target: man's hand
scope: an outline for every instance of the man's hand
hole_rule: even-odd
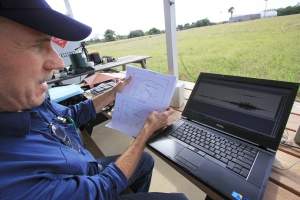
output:
[[[142,154],[145,147],[147,141],[155,132],[156,131],[167,126],[169,119],[169,118],[175,111],[170,108],[163,112],[159,112],[155,111],[150,114],[146,120],[146,121],[143,128],[137,137],[125,152],[120,156],[116,162],[116,164],[127,178],[129,179],[132,175],[134,172]]]
[[[115,100],[116,94],[117,92],[121,92],[127,84],[131,81],[131,77],[130,77],[126,79],[118,80],[118,81],[117,85],[111,89],[107,91],[102,94],[98,95],[97,96],[93,98],[93,102],[95,109],[97,113],[102,111],[102,109],[106,106],[110,104]]]
[[[115,92],[115,94],[121,92],[122,92],[122,91],[125,87],[125,86],[129,84],[132,78],[131,77],[130,75],[128,78],[124,79],[118,79],[117,84],[113,89]]]
[[[162,128],[165,128],[168,124],[170,116],[175,112],[173,109],[169,108],[166,111],[162,112],[153,111],[148,117],[145,122],[144,127],[142,127],[146,130],[143,132],[141,132],[141,134],[145,134],[146,138],[148,139],[158,130]]]

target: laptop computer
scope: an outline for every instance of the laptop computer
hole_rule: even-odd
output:
[[[148,146],[174,162],[185,171],[227,199],[261,199],[272,168],[272,164],[289,116],[298,88],[298,84],[285,82],[205,73],[201,73],[182,114],[182,117],[160,134],[149,141]]]

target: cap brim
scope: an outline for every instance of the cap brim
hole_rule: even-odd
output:
[[[0,9],[0,16],[6,17],[17,22],[30,27],[34,29],[49,35],[52,36],[69,41],[77,41],[81,40],[85,38],[90,34],[92,29],[88,26],[73,19],[58,12],[54,10],[48,9],[14,9],[4,10],[4,11]]]

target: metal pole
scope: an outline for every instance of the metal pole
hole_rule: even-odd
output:
[[[264,19],[266,17],[267,7],[267,1],[269,0],[265,0],[265,6],[264,15]]]
[[[69,0],[64,0],[66,11],[67,9],[67,13],[66,13],[69,17],[74,18],[74,16],[70,5]]]
[[[177,55],[176,38],[176,34],[175,5],[175,0],[164,0],[164,6],[165,24],[166,42],[167,48],[168,66],[168,70],[169,74],[175,75],[178,81],[178,74]]]

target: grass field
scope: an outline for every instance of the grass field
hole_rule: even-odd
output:
[[[197,28],[177,32],[178,63],[181,80],[195,81],[200,72],[207,72],[263,78],[299,82],[300,80],[300,15],[294,15],[236,23]],[[117,57],[129,55],[148,55],[153,57],[148,60],[148,67],[153,70],[164,73],[168,72],[165,39],[165,34],[153,36],[148,36],[137,38],[106,43],[95,44],[88,46],[89,52],[99,52],[101,56],[106,55]]]

